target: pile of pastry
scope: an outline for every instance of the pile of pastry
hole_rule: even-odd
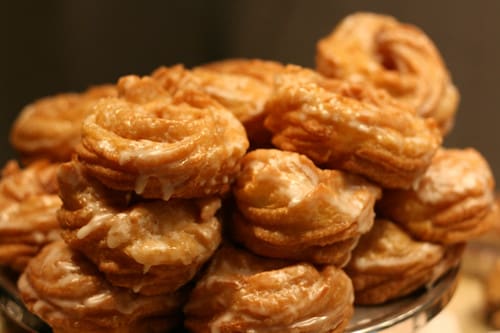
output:
[[[35,102],[22,110],[11,131],[11,142],[19,152],[23,167],[12,161],[4,168],[1,182],[0,260],[21,273],[18,289],[27,307],[59,332],[165,332],[183,327],[192,332],[343,332],[353,314],[354,304],[377,305],[399,298],[432,284],[459,261],[466,241],[488,230],[497,221],[493,177],[486,160],[474,149],[443,149],[442,139],[451,129],[459,97],[441,57],[431,40],[418,28],[378,14],[358,13],[345,18],[331,33],[317,43],[316,70],[264,60],[231,59],[187,69],[181,65],[159,68],[148,76],[125,75],[114,85],[98,86],[81,93],[56,95]]]

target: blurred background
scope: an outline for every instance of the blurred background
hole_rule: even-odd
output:
[[[0,13],[2,29],[0,92],[1,122],[1,163],[15,156],[8,143],[9,128],[23,106],[38,98],[64,91],[80,91],[93,84],[116,81],[123,74],[147,74],[160,65],[183,63],[189,66],[230,57],[255,57],[314,67],[315,42],[328,33],[341,18],[355,11],[371,11],[390,14],[401,20],[421,27],[437,44],[461,93],[461,101],[454,131],[447,137],[445,145],[451,147],[473,146],[484,154],[491,164],[496,177],[500,179],[500,156],[497,152],[500,135],[498,127],[500,116],[500,0],[467,1],[379,1],[259,0],[249,1],[235,0],[197,1],[193,0],[171,1],[27,1],[2,1]]]

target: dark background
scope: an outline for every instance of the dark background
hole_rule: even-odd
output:
[[[315,42],[328,33],[341,18],[355,11],[371,11],[390,14],[421,27],[437,44],[461,93],[461,100],[454,131],[444,140],[447,147],[475,147],[488,159],[497,178],[500,177],[500,157],[497,152],[500,139],[500,0],[466,1],[313,1],[258,0],[250,1],[190,1],[22,1],[2,1],[0,12],[2,41],[0,52],[1,163],[15,156],[8,143],[9,128],[21,108],[26,104],[40,97],[64,91],[80,91],[92,84],[116,81],[119,76],[132,73],[145,75],[160,65],[170,65],[181,62],[189,66],[229,57],[255,57],[314,67]]]

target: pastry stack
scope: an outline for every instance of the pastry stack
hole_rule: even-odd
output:
[[[359,12],[348,17],[317,44],[317,70],[256,59],[231,59],[187,69],[183,66],[161,67],[145,77],[130,75],[120,78],[109,94],[88,102],[88,93],[52,97],[59,101],[46,117],[48,107],[27,106],[17,120],[11,137],[27,164],[40,157],[59,161],[57,182],[61,205],[56,214],[62,240],[47,245],[28,263],[19,280],[19,290],[28,308],[48,323],[55,332],[168,332],[180,327],[193,332],[344,332],[354,311],[354,304],[375,305],[397,299],[430,285],[460,261],[465,242],[489,230],[498,214],[493,194],[494,180],[486,160],[474,149],[450,149],[442,147],[443,136],[451,130],[459,97],[437,48],[422,30],[387,16]],[[53,134],[42,130],[28,138],[15,133],[29,133],[27,118],[41,117],[49,123],[66,114],[64,107],[84,95],[82,107],[69,140],[63,139],[30,155],[36,142],[49,144]]]

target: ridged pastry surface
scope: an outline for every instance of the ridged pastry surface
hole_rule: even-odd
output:
[[[317,263],[327,263],[342,266],[347,262],[351,251],[360,235],[368,231],[373,224],[375,200],[380,196],[380,188],[357,176],[334,170],[321,170],[307,157],[298,153],[281,151],[276,149],[260,149],[247,153],[242,162],[242,170],[237,179],[233,190],[238,211],[234,216],[231,225],[235,238],[256,253],[271,257],[311,261]]]
[[[89,172],[107,186],[120,190],[132,190],[143,197],[168,199],[172,197],[190,198],[222,193],[228,190],[231,181],[239,169],[239,161],[248,147],[248,142],[244,128],[234,115],[209,96],[201,91],[187,87],[177,89],[173,94],[158,81],[150,77],[127,76],[119,80],[118,87],[121,97],[100,100],[94,107],[94,112],[84,120],[82,130],[82,143],[77,150],[80,160]]]
[[[332,266],[328,266],[318,269],[307,263],[292,264],[284,261],[258,257],[248,252],[230,247],[224,247],[216,255],[202,278],[197,283],[184,310],[186,318],[185,327],[192,332],[291,332],[338,333],[343,332],[353,312],[352,302],[353,298],[351,283],[343,271]]]
[[[465,245],[460,243],[447,247],[437,244],[414,240],[405,231],[389,220],[377,218],[371,231],[362,237],[353,252],[351,260],[345,269],[352,281],[355,289],[355,304],[380,304],[405,296],[418,289],[432,283],[452,267],[458,265]]]
[[[42,98],[26,106],[20,113],[13,124],[10,135],[10,141],[15,149],[21,153],[23,160],[30,161],[38,159],[48,159],[54,161],[69,161],[77,146],[80,141],[81,129],[81,124],[83,120],[92,110],[93,105],[98,99],[118,95],[115,87],[111,85],[94,86],[81,93],[66,93]]]
[[[445,64],[438,50],[430,38],[420,29],[412,25],[399,22],[392,16],[369,13],[355,13],[344,18],[329,35],[321,39],[317,44],[316,63],[318,71],[326,76],[369,84],[385,90],[395,98],[415,108],[418,114],[423,117],[435,119],[441,131],[445,133],[450,131],[454,122],[454,117],[459,101],[459,94],[451,79]]]
[[[273,134],[272,143],[281,149],[302,153],[324,167],[340,169],[365,176],[383,187],[394,188],[409,188],[415,179],[425,171],[441,143],[441,136],[433,120],[419,118],[412,109],[396,101],[382,90],[353,83],[328,80],[310,71],[292,65],[288,71],[277,79],[276,90],[266,106],[268,116],[265,121],[265,125]]]
[[[22,169],[16,161],[10,160],[2,170],[2,176],[0,180],[0,263],[18,271],[22,271],[28,260],[34,256],[47,243],[60,239],[59,233],[60,229],[57,220],[57,211],[61,205],[61,201],[58,195],[58,186],[56,178],[56,174],[59,164],[43,160],[36,161]]]
[[[217,248],[221,240],[221,223],[215,215],[220,206],[220,199],[210,198],[195,200],[173,199],[167,201],[133,199],[130,192],[120,192],[106,188],[96,180],[87,178],[76,162],[70,162],[61,166],[59,177],[63,205],[57,216],[62,228],[62,236],[71,248],[82,252],[91,260],[113,285],[130,288],[136,292],[149,295],[175,291],[192,279],[203,263],[207,261]]]
[[[443,149],[435,155],[430,166],[423,176],[417,180],[412,188],[408,190],[388,190],[384,192],[383,198],[378,205],[378,211],[398,223],[416,238],[428,241],[447,244],[466,241],[486,232],[492,228],[498,215],[498,208],[495,202],[494,190],[495,184],[492,172],[487,162],[479,152],[472,148],[462,149]]]
[[[55,333],[73,333],[82,332],[103,333],[111,332],[116,333],[169,332],[180,322],[181,308],[186,295],[182,292],[152,296],[140,295],[126,289],[111,286],[87,259],[79,253],[72,251],[62,240],[46,246],[29,264],[19,280],[18,287],[24,302],[30,310],[50,325]]]

